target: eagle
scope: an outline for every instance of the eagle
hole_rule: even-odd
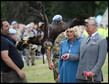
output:
[[[88,15],[82,15],[73,19],[74,20],[68,21],[70,22],[56,21],[52,22],[51,27],[49,24],[47,16],[45,12],[44,7],[41,2],[42,1],[28,1],[29,7],[27,11],[28,14],[32,14],[37,16],[42,17],[42,18],[44,22],[43,28],[45,29],[43,29],[44,35],[42,39],[40,35],[39,36],[35,36],[31,37],[28,39],[28,43],[37,44],[35,45],[40,45],[46,48],[52,48],[54,44],[54,42],[58,35],[62,32],[68,29],[69,28],[71,28],[77,25],[85,25],[85,19],[86,19],[90,16]],[[51,29],[51,30],[48,34],[48,30]]]

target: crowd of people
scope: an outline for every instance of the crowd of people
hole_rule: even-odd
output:
[[[98,27],[97,28],[97,23],[95,17],[91,17],[85,20],[86,23],[84,27],[83,25],[72,27],[74,28],[69,28],[65,31],[58,35],[58,36],[55,41],[53,46],[52,49],[48,49],[44,48],[40,45],[31,44],[31,43],[26,47],[20,51],[16,48],[20,41],[26,41],[30,37],[41,35],[43,39],[44,34],[41,28],[44,23],[42,22],[37,23],[31,22],[28,24],[23,24],[16,22],[18,21],[13,21],[9,24],[7,20],[1,20],[1,73],[2,78],[1,81],[4,82],[27,82],[26,75],[22,70],[24,66],[23,60],[22,59],[24,55],[26,58],[26,64],[28,67],[31,63],[31,65],[35,65],[35,60],[38,52],[39,53],[44,53],[47,55],[48,65],[49,69],[52,70],[53,69],[54,80],[58,83],[58,82],[63,83],[78,83],[76,82],[83,83],[87,83],[92,82],[91,78],[94,78],[94,82],[97,83],[101,82],[103,78],[101,69],[104,63],[107,51],[107,43],[106,39],[108,38],[108,25],[105,26],[107,27],[103,27],[102,24]],[[63,22],[61,14],[53,17],[55,21],[58,20],[58,22]],[[80,75],[85,71],[87,71],[88,75],[88,80],[86,80],[84,76]],[[52,66],[51,60],[51,56],[53,56],[52,59],[53,64]],[[30,64],[30,60],[31,58],[31,62]]]
[[[33,23],[35,22],[30,22],[30,23],[26,25],[24,24],[19,24],[19,23],[15,21],[14,20],[11,24],[9,31],[11,37],[13,38],[14,36],[14,38],[17,42],[24,41],[28,40],[29,37],[38,36],[39,35],[43,36],[43,33],[40,28],[42,26],[43,22],[39,22],[38,24]],[[33,44],[29,44],[27,45],[29,46],[24,49],[20,51],[19,52],[21,56],[25,56],[26,60],[25,58],[26,62],[26,65],[30,66],[28,65],[32,64],[30,65],[35,65],[35,59],[37,54],[40,53],[41,53],[42,46]]]

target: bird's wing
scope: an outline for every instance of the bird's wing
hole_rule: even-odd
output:
[[[30,14],[35,15],[41,17],[41,9],[42,3],[39,1],[28,1],[29,7],[27,11],[27,14]]]
[[[30,43],[38,45],[42,45],[41,42],[41,38],[40,40],[41,36],[40,34],[39,36],[35,36],[31,37],[28,38],[28,43]]]
[[[87,15],[83,15],[73,19],[73,20],[67,23],[63,22],[61,22],[53,23],[51,27],[51,32],[49,34],[49,38],[48,36],[48,32],[49,24],[47,16],[45,13],[44,8],[41,2],[39,1],[28,1],[29,3],[29,7],[30,7],[28,11],[27,12],[31,14],[38,15],[36,16],[41,16],[44,21],[44,37],[40,40],[39,41],[40,37],[32,37],[28,40],[31,40],[32,43],[37,44],[43,45],[44,43],[46,46],[46,43],[50,42],[50,45],[52,43],[53,44],[57,36],[62,32],[69,28],[73,27],[77,25],[84,25],[85,23],[85,19],[89,17]]]
[[[85,19],[89,18],[89,15],[82,15],[80,16],[75,18],[71,21],[68,22],[68,24],[69,28],[80,25],[85,25]]]
[[[48,22],[48,19],[46,14],[43,5],[42,5],[41,1],[28,1],[29,4],[29,8],[27,12],[28,14],[36,15],[36,16],[39,16],[42,17],[43,21],[44,21],[44,31],[43,32],[44,32],[44,37],[41,39],[41,41],[39,41],[38,39],[40,39],[41,37],[32,37],[29,40],[31,39],[32,41],[29,41],[35,44],[41,44],[42,45],[44,42],[48,38],[48,28],[49,28],[49,22]],[[37,40],[36,40],[37,39]],[[41,43],[40,43],[41,42]]]

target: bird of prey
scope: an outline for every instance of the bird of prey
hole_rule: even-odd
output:
[[[42,17],[42,18],[44,22],[44,28],[43,33],[44,31],[44,36],[42,39],[41,36],[37,36],[31,37],[28,39],[28,42],[33,44],[40,45],[46,48],[51,48],[52,47],[57,36],[62,32],[69,28],[71,28],[77,25],[84,25],[85,23],[85,19],[86,19],[90,16],[86,15],[83,15],[75,18],[71,21],[67,22],[60,22],[58,21],[51,24],[51,25],[50,27],[49,24],[48,19],[44,9],[44,7],[41,2],[42,1],[28,1],[29,5],[29,10],[28,8],[27,13],[36,15],[37,16]],[[48,30],[51,26],[51,32],[49,33],[48,34]]]

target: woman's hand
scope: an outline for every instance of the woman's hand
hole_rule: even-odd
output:
[[[61,57],[61,59],[66,60],[67,60],[68,54],[63,54]]]

